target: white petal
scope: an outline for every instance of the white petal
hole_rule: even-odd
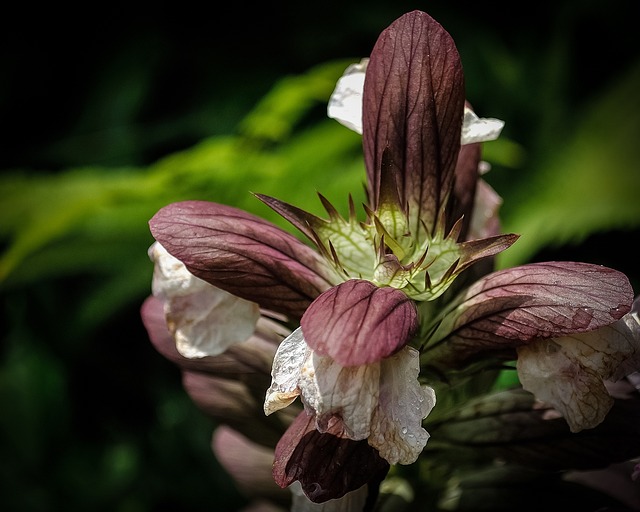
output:
[[[365,75],[368,59],[362,59],[360,63],[353,64],[347,67],[344,73],[337,83],[328,103],[327,112],[328,117],[336,120],[345,126],[362,135],[363,90]]]
[[[311,353],[304,339],[301,328],[297,328],[285,339],[281,342],[275,354],[272,369],[272,382],[270,387],[267,391],[264,406],[264,413],[268,415],[289,405],[300,395],[298,384],[303,363]]]
[[[192,275],[180,261],[172,256],[159,244],[155,242],[149,250],[149,255],[155,263],[152,285],[153,295],[164,301],[164,310],[168,328],[174,337],[178,352],[186,358],[197,358],[220,355],[231,345],[247,340],[253,333],[260,314],[258,305],[235,296],[217,288]]]
[[[391,464],[411,464],[418,458],[429,438],[429,434],[422,426],[422,421],[433,409],[436,399],[434,390],[427,386],[421,386],[418,380],[419,368],[419,352],[411,347],[406,347],[394,355],[382,361],[381,384],[378,406],[375,411],[372,423],[372,430],[368,441],[370,445],[378,450],[381,456]]]
[[[169,254],[163,246],[156,241],[148,250],[149,257],[155,263],[152,282],[152,292],[155,297],[162,299],[189,294],[203,289],[210,285],[196,277],[187,270],[185,266],[181,261]]]
[[[465,106],[464,113],[461,140],[461,145],[494,140],[498,138],[504,126],[504,121],[493,118],[480,118],[470,109]]]
[[[326,430],[330,419],[334,415],[339,415],[342,419],[349,439],[358,440],[365,439],[369,436],[372,413],[378,401],[380,376],[380,363],[350,367],[342,367],[331,358],[313,353],[304,363],[300,377],[300,388],[305,406],[308,410],[312,410],[316,417],[316,426],[321,432]]]
[[[601,423],[613,405],[613,400],[606,389],[601,376],[592,368],[585,365],[585,358],[578,355],[584,348],[579,340],[569,337],[552,340],[541,340],[518,348],[517,371],[523,388],[534,394],[538,399],[551,405],[565,418],[572,432],[578,432],[587,428],[592,428]]]
[[[518,374],[524,388],[531,392],[539,399],[551,404],[564,416],[573,432],[595,427],[602,422],[613,404],[613,400],[610,396],[603,381],[608,380],[616,381],[640,369],[640,322],[636,313],[628,313],[622,319],[607,326],[588,332],[550,340],[539,341],[527,346],[518,348]]]
[[[350,512],[363,510],[365,505],[369,490],[367,485],[364,485],[358,489],[350,492],[338,499],[334,499],[321,503],[316,503],[312,502],[307,498],[302,489],[300,484],[296,481],[288,487],[292,493],[292,505],[291,512]]]
[[[235,296],[208,284],[206,289],[195,292],[187,296],[179,296],[167,299],[165,303],[165,314],[169,328],[173,334],[178,352],[186,358],[199,358],[221,354],[234,344],[246,341],[253,333],[260,314],[258,305]]]

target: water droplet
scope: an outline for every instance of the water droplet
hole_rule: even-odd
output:
[[[403,434],[407,434],[408,430],[407,427],[402,427],[401,431],[402,433]]]

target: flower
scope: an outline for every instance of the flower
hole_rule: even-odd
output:
[[[165,327],[151,327],[151,313],[145,315],[152,339],[173,340],[188,357],[206,356],[208,369],[230,356],[233,367],[243,363],[255,341],[267,342],[269,359],[230,381],[213,371],[185,372],[185,388],[210,414],[251,437],[261,427],[275,428],[265,420],[275,416],[280,437],[274,449],[273,477],[280,487],[291,487],[296,511],[326,503],[326,510],[343,510],[357,502],[359,509],[371,509],[392,466],[411,464],[420,458],[431,434],[423,427],[443,395],[446,408],[456,394],[444,391],[493,371],[506,362],[515,361],[524,386],[556,408],[574,431],[601,425],[612,405],[599,383],[623,377],[637,369],[640,335],[636,316],[630,315],[633,291],[627,277],[614,269],[581,262],[542,262],[493,271],[493,257],[517,241],[517,234],[500,234],[497,212],[501,199],[483,182],[480,142],[498,136],[502,121],[477,118],[465,97],[462,65],[454,43],[445,29],[423,11],[413,11],[400,17],[381,33],[368,59],[346,70],[329,107],[329,114],[362,133],[368,195],[361,221],[351,198],[346,219],[321,195],[328,218],[321,218],[273,197],[257,194],[257,198],[276,211],[308,238],[308,244],[263,219],[230,206],[201,201],[185,201],[164,206],[149,222],[156,244],[151,252],[157,268],[150,308],[163,304]],[[582,378],[569,394],[563,391],[568,368]],[[252,391],[258,383],[266,390],[264,403],[258,404]],[[248,425],[259,406],[266,414],[260,423]],[[528,414],[533,418],[530,403],[518,401]],[[471,391],[474,397],[488,390],[482,385]],[[595,397],[599,400],[593,410],[584,409]],[[223,305],[223,315],[216,315],[216,301]]]

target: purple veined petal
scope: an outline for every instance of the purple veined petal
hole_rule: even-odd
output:
[[[417,309],[413,301],[399,290],[390,287],[380,288],[368,281],[353,279],[340,284],[321,294],[309,307],[301,319],[301,325],[305,340],[311,349],[321,355],[329,356],[342,366],[358,366],[378,361],[393,354],[406,344],[418,325]]]
[[[332,499],[338,499],[368,483],[370,488],[377,487],[389,470],[389,464],[379,456],[377,451],[367,444],[366,440],[354,441],[344,437],[341,421],[337,417],[328,427],[327,432],[321,433],[315,429],[315,417],[302,411],[291,424],[276,446],[273,470],[274,481],[282,487],[286,487],[299,480],[305,495],[313,502],[322,503]]]
[[[410,228],[412,233],[419,233],[421,221],[431,230],[437,223],[437,218],[450,195],[460,143],[465,100],[463,72],[460,58],[453,40],[443,27],[424,12],[414,10],[394,21],[380,36],[371,54],[366,73],[363,96],[363,146],[367,171],[370,205],[375,211],[379,204],[381,184],[386,181],[380,174],[388,171],[397,181],[400,196],[408,206],[412,222]]]
[[[483,277],[465,291],[456,302],[457,306],[447,314],[432,337],[428,359],[438,366],[445,364],[460,365],[471,361],[475,355],[486,350],[507,351],[510,356],[515,356],[514,348],[538,339],[555,338],[581,332],[587,332],[612,323],[620,319],[630,310],[633,299],[633,292],[627,277],[619,271],[598,265],[575,262],[541,262],[499,271]]]
[[[191,273],[203,280],[244,299],[258,303],[261,307],[296,317],[300,317],[311,301],[337,281],[335,272],[320,255],[290,234],[276,226],[256,216],[232,207],[204,201],[186,201],[168,205],[160,210],[149,222],[153,237],[164,246],[170,254],[183,262]]]

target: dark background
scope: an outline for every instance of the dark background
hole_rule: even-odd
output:
[[[82,165],[143,166],[210,136],[230,132],[280,77],[299,73],[328,60],[367,56],[381,30],[403,13],[417,8],[428,12],[448,30],[458,45],[468,79],[469,96],[480,114],[509,120],[506,135],[526,145],[540,134],[529,131],[549,90],[561,90],[566,112],[581,108],[638,59],[637,26],[638,4],[634,1],[562,1],[558,2],[500,3],[342,1],[310,4],[292,2],[152,5],[145,9],[127,4],[90,4],[74,7],[26,5],[7,10],[0,22],[0,120],[2,127],[0,169],[52,174]],[[167,511],[233,510],[245,503],[208,450],[213,424],[185,398],[177,369],[152,350],[138,317],[139,302],[125,305],[97,331],[73,333],[72,311],[88,286],[80,277],[3,291],[2,325],[12,349],[5,345],[0,383],[0,507],[13,511]],[[635,230],[595,234],[578,247],[558,247],[536,255],[536,259],[572,259],[603,262],[637,277],[636,263],[623,252],[609,250],[615,238],[637,236]],[[561,83],[545,73],[554,44],[571,57],[558,60],[568,65]],[[509,75],[505,54],[518,55],[525,73]],[[487,61],[503,71],[500,81],[485,65]]]

